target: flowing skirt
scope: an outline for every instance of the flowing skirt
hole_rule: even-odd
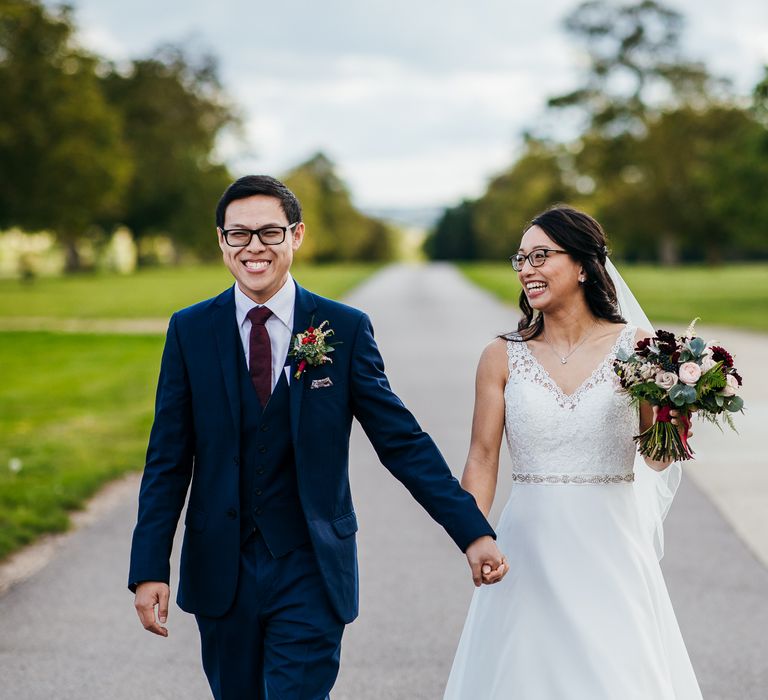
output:
[[[632,484],[515,484],[497,527],[499,547],[509,560],[510,570],[502,582],[475,590],[445,693],[444,700],[698,700],[702,697],[680,632],[652,543],[642,531]]]

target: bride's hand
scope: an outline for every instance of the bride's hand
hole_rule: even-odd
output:
[[[479,538],[471,543],[467,548],[465,553],[470,567],[474,584],[478,587],[485,583],[494,583],[502,579],[508,569],[504,558],[492,537],[486,535]],[[486,567],[490,567],[487,581],[485,572]]]
[[[500,582],[508,571],[509,567],[506,559],[502,554],[502,561],[498,568],[494,570],[492,565],[488,563],[484,564],[481,569],[482,577],[482,582],[487,585],[489,585]]]
[[[693,434],[692,426],[690,418],[686,421],[681,420],[682,419],[682,415],[680,411],[676,409],[672,409],[669,414],[671,419],[671,424],[677,427],[679,433],[683,436],[690,438]],[[653,407],[653,422],[656,423],[658,417],[659,407],[655,405]],[[687,422],[687,431],[686,428],[686,423]]]

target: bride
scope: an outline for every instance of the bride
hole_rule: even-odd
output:
[[[679,479],[679,465],[637,459],[633,435],[650,426],[655,416],[651,407],[632,408],[627,397],[618,392],[611,362],[621,347],[630,352],[637,340],[651,335],[649,323],[607,257],[605,237],[599,224],[585,213],[559,206],[539,215],[524,233],[518,253],[511,259],[523,288],[519,302],[524,315],[515,334],[494,340],[484,351],[478,366],[471,444],[462,481],[487,516],[496,490],[500,442],[505,429],[513,466],[513,488],[497,527],[499,547],[507,553],[508,573],[498,584],[477,589],[474,594],[444,696],[445,700],[689,700],[702,698],[658,563],[662,548],[661,524]]]

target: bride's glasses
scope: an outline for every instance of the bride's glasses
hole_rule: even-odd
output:
[[[526,255],[520,253],[510,256],[509,260],[512,264],[514,270],[518,272],[522,270],[526,259],[532,267],[541,267],[546,261],[549,253],[568,253],[565,250],[540,248],[533,251]]]

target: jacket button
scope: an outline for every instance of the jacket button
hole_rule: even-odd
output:
[[[261,496],[263,492],[261,491],[263,490],[256,490],[255,495],[257,496]]]
[[[257,516],[262,514],[262,509],[260,508],[256,508],[255,511],[254,511]]]
[[[235,519],[237,517],[237,513],[236,509],[232,508],[229,508],[226,512],[227,517],[231,519]]]
[[[267,425],[262,425],[261,427],[261,431],[263,432],[267,432],[269,430],[269,426]]]
[[[258,448],[258,452],[264,454],[262,453],[266,453],[267,449],[266,446],[262,445],[261,444]]]
[[[263,475],[265,472],[266,471],[262,468],[261,468],[257,470],[257,474],[259,475]]]
[[[233,461],[235,465],[239,465],[240,461],[238,456],[234,457]]]

